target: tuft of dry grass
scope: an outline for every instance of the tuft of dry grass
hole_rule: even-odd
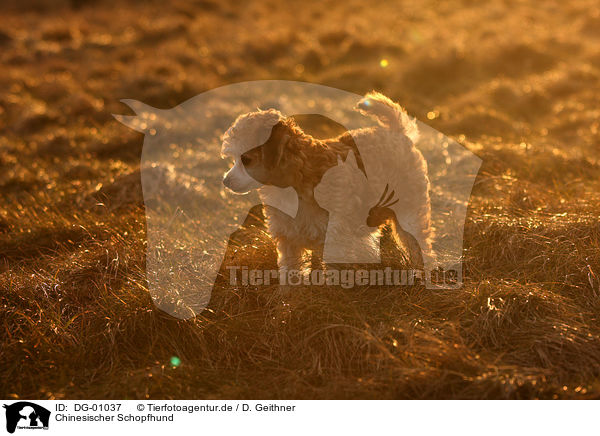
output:
[[[169,7],[154,2],[66,1],[35,0],[3,3],[0,40],[0,304],[0,397],[92,399],[139,398],[598,398],[600,394],[600,214],[598,97],[600,93],[600,41],[597,29],[598,5],[587,0],[536,3],[451,1],[447,2],[326,2],[325,6],[267,1],[241,6],[235,2],[172,2]],[[178,321],[154,308],[145,278],[146,227],[138,171],[143,137],[114,121],[109,114],[125,112],[118,99],[131,98],[168,109],[203,91],[237,81],[272,78],[310,81],[362,93],[375,88],[405,104],[409,112],[462,143],[485,161],[474,188],[465,229],[465,285],[458,291],[437,291],[414,287],[301,288],[284,295],[273,288],[231,287],[224,281],[217,282],[208,310],[194,320]],[[271,268],[276,258],[257,209],[256,217],[236,233],[225,261]],[[183,362],[175,369],[168,362],[175,355]]]

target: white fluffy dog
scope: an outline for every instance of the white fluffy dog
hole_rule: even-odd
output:
[[[277,244],[279,268],[302,269],[306,249],[322,258],[325,247],[325,261],[338,262],[351,262],[362,257],[348,257],[348,244],[325,243],[346,238],[359,240],[353,247],[365,247],[366,251],[372,251],[380,225],[389,222],[395,231],[396,239],[406,250],[412,265],[421,268],[429,262],[431,250],[431,237],[429,185],[425,160],[414,144],[418,136],[416,122],[398,105],[382,94],[373,92],[366,95],[357,105],[359,112],[376,118],[378,126],[350,131],[331,139],[319,140],[303,132],[292,119],[273,109],[249,113],[239,116],[223,136],[222,155],[234,157],[234,166],[225,174],[223,184],[237,194],[258,189],[264,204],[281,204],[281,189],[293,188],[298,198],[297,213],[293,217],[277,208],[266,206],[265,211],[269,232]],[[325,173],[347,160],[352,163],[352,168],[332,172],[323,180]],[[334,225],[328,238],[328,225],[331,218]],[[347,229],[343,238],[336,229]],[[373,259],[372,254],[366,253],[366,259]],[[356,169],[363,172],[358,176]]]

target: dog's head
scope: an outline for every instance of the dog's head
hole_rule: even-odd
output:
[[[240,116],[228,130],[223,137],[222,156],[230,156],[234,158],[234,165],[224,176],[223,183],[227,188],[236,193],[245,193],[266,184],[282,187],[290,186],[290,174],[285,172],[280,164],[286,147],[293,133],[288,122],[283,115],[274,109],[264,111],[254,112]]]

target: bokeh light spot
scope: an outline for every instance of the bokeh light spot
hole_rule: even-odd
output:
[[[427,118],[430,120],[436,119],[439,115],[439,112],[437,111],[429,111],[427,114]]]

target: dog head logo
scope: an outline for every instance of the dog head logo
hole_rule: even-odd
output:
[[[43,407],[31,402],[22,401],[8,405],[4,405],[6,418],[6,428],[9,433],[14,433],[16,429],[48,429],[51,412]]]
[[[482,160],[458,143],[408,116],[398,104],[376,92],[363,97],[325,86],[289,81],[258,81],[230,85],[203,93],[170,110],[159,110],[136,101],[123,100],[137,114],[130,116],[114,115],[119,121],[145,134],[141,166],[141,179],[146,212],[148,241],[146,263],[149,286],[155,305],[178,318],[191,318],[206,308],[226,252],[228,238],[247,218],[249,210],[258,203],[265,205],[269,235],[277,245],[279,270],[303,270],[304,251],[319,255],[325,269],[330,265],[380,264],[384,255],[381,234],[390,231],[409,267],[426,271],[426,286],[450,288],[462,285],[463,230],[469,196]],[[319,115],[342,125],[345,131],[321,137],[311,135],[295,120],[304,114]],[[437,271],[450,272],[451,281],[437,281],[432,278]]]

